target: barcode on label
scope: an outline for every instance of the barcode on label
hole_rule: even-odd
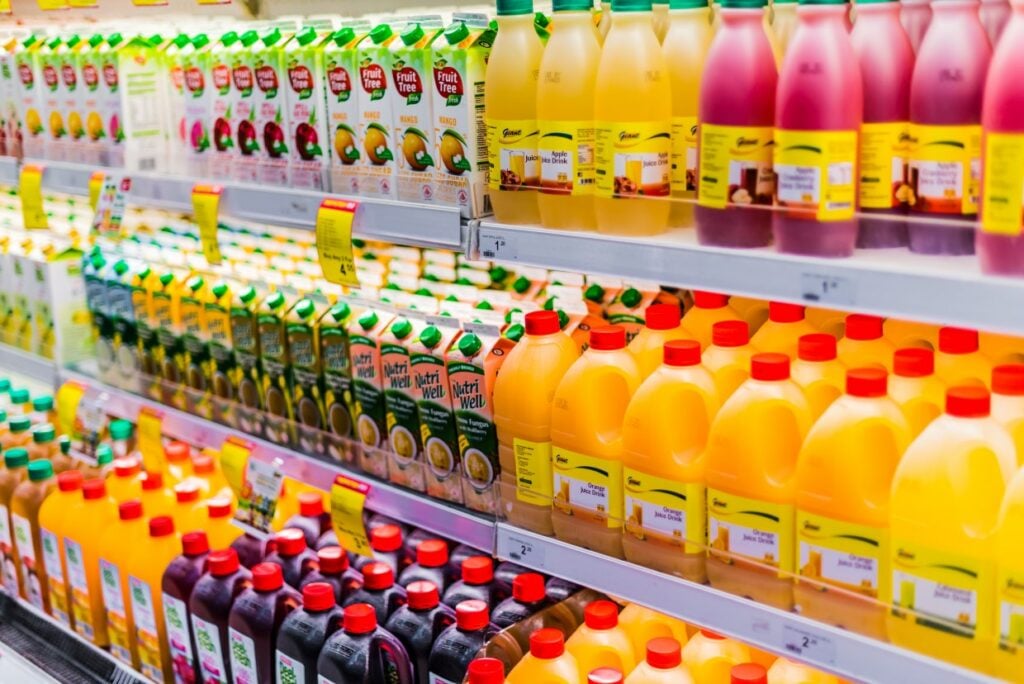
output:
[[[479,243],[479,252],[480,258],[484,259],[509,258],[507,251],[502,249],[506,247],[507,242],[503,235],[480,232]]]

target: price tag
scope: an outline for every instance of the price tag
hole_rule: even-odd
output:
[[[220,458],[221,470],[230,487],[237,497],[241,499],[244,486],[246,469],[253,447],[252,443],[239,437],[231,436],[221,446]]]
[[[125,211],[127,194],[131,188],[131,179],[126,176],[111,175],[104,178],[101,191],[97,199],[93,221],[93,230],[100,235],[114,236],[119,235]],[[92,182],[90,179],[90,193]]]
[[[801,659],[805,659],[813,663],[819,663],[827,665],[834,664],[836,647],[833,641],[827,636],[799,627],[785,624],[782,631],[783,649]]]
[[[198,5],[212,5],[231,4],[231,0],[197,0]]]
[[[501,530],[498,557],[504,558],[533,569],[544,569],[544,549],[533,541],[521,535]]]
[[[331,488],[331,512],[332,526],[343,548],[363,556],[373,556],[363,521],[363,512],[366,498],[370,490],[370,485],[339,474]]]
[[[325,279],[332,283],[353,286],[359,286],[354,259],[352,240],[352,227],[358,206],[358,202],[330,199],[326,199],[321,203],[316,220],[316,244],[320,263]]]
[[[853,305],[855,301],[856,288],[853,282],[842,277],[810,273],[802,273],[801,278],[801,294],[805,301],[825,304],[848,305]]]
[[[218,239],[218,223],[219,203],[224,187],[217,185],[195,185],[192,192],[192,199],[195,223],[198,224],[203,253],[209,264],[219,264],[222,259]]]
[[[164,466],[164,456],[162,434],[162,425],[163,413],[157,410],[149,407],[143,407],[140,412],[137,421],[138,447],[142,457],[144,466],[147,471],[161,471]]]
[[[41,165],[33,164],[27,164],[22,167],[19,179],[19,193],[22,206],[23,221],[25,229],[48,229],[48,220],[43,206],[42,183],[44,169]]]
[[[69,7],[68,0],[37,0],[37,3],[40,9],[45,11],[66,9]]]
[[[138,6],[166,6],[169,4],[169,0],[132,0],[133,5]]]
[[[63,384],[58,390],[56,396],[56,404],[59,427],[61,434],[74,435],[75,422],[79,404],[87,389],[85,385],[74,381],[70,381]]]
[[[69,0],[70,6],[74,8],[95,8],[99,6],[98,0]]]
[[[0,0],[0,14],[12,14],[11,4],[11,0]]]
[[[245,478],[234,517],[233,523],[258,537],[266,538],[271,535],[271,527],[282,488],[283,474],[280,469],[280,462],[266,463],[249,457],[245,470]]]
[[[104,186],[105,174],[101,171],[96,171],[91,174],[88,184],[89,203],[92,210],[96,212],[100,195]]]
[[[481,230],[478,234],[478,248],[477,250],[479,259],[496,259],[515,260],[515,255],[510,253],[507,240],[503,234]]]

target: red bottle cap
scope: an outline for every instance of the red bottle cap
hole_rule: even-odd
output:
[[[482,629],[488,625],[489,621],[489,610],[487,604],[483,601],[474,599],[460,602],[456,607],[456,621],[458,629],[465,631],[474,631]]]
[[[788,379],[790,376],[790,362],[789,357],[784,354],[776,353],[760,353],[754,355],[751,360],[751,378],[763,381],[779,381]]]
[[[162,474],[158,471],[147,471],[142,478],[142,491],[153,491],[161,489],[163,486],[163,479]]]
[[[85,480],[82,485],[83,498],[86,500],[95,500],[104,498],[106,494],[105,480],[98,478]]]
[[[887,373],[884,369],[872,368],[855,368],[847,371],[846,380],[846,394],[857,397],[881,397],[887,394]]]
[[[974,330],[952,327],[944,327],[939,329],[939,350],[944,353],[953,354],[965,354],[974,352],[979,349],[979,339],[978,332]]]
[[[440,567],[446,565],[449,557],[447,544],[443,541],[438,539],[429,539],[421,542],[416,549],[417,563],[422,567]]]
[[[984,387],[968,386],[949,387],[946,396],[946,413],[953,416],[972,418],[989,416],[991,411],[991,400],[989,392]]]
[[[217,519],[231,516],[232,512],[232,503],[230,499],[224,498],[215,498],[207,501],[208,518]]]
[[[392,569],[388,564],[380,562],[372,562],[363,567],[362,571],[364,583],[364,587],[371,590],[381,590],[389,588],[394,585],[394,573]]]
[[[613,602],[605,600],[596,600],[588,604],[585,608],[584,612],[585,624],[592,629],[599,630],[606,630],[614,628],[618,623],[618,607]]]
[[[836,359],[837,355],[837,344],[836,339],[833,335],[825,333],[812,333],[801,336],[798,341],[798,358],[805,361],[820,362]]]
[[[470,662],[467,670],[468,680],[468,684],[502,684],[505,680],[504,666],[499,659],[489,658],[478,658]]]
[[[681,648],[679,643],[675,638],[662,637],[651,639],[646,646],[646,662],[652,667],[659,669],[670,669],[679,666],[681,662]]]
[[[801,305],[773,301],[769,303],[769,319],[774,322],[785,323],[796,322],[804,319],[805,311],[805,307]]]
[[[427,581],[416,581],[411,583],[406,587],[407,591],[408,604],[412,610],[428,610],[432,609],[438,605],[440,600],[438,588],[433,582]]]
[[[324,512],[323,499],[322,495],[316,492],[305,491],[298,495],[300,515],[304,517],[308,517],[312,518],[321,516]]]
[[[191,447],[187,443],[179,441],[172,441],[164,446],[164,451],[165,459],[169,462],[180,462],[188,459],[191,451]]]
[[[729,301],[728,295],[713,292],[693,290],[693,298],[694,304],[697,308],[706,309],[713,309],[722,308],[728,305]]]
[[[527,313],[524,318],[525,322],[525,328],[527,335],[534,336],[540,336],[554,334],[561,330],[559,318],[556,311],[541,310]]]
[[[518,601],[524,603],[533,603],[538,602],[544,599],[546,595],[546,589],[544,577],[537,573],[523,573],[514,578],[512,584],[512,595]]]
[[[321,612],[329,609],[335,606],[334,590],[330,584],[323,582],[313,582],[306,585],[302,588],[303,604],[304,608],[308,611]]]
[[[61,492],[73,492],[82,488],[84,480],[83,474],[77,470],[69,470],[59,474],[57,477],[58,487]]]
[[[197,475],[205,475],[215,473],[215,465],[213,460],[210,456],[200,455],[193,458],[193,472]]]
[[[1019,396],[1024,395],[1024,364],[1003,364],[995,367],[992,372],[992,387],[993,393],[1008,396]]]
[[[350,634],[367,634],[374,631],[377,626],[376,610],[370,604],[362,603],[357,603],[344,608],[343,623],[343,627],[344,631]]]
[[[932,375],[934,371],[934,353],[931,349],[917,348],[900,348],[894,354],[894,364],[893,368],[894,374],[903,377],[922,377]]]
[[[664,343],[663,354],[663,360],[666,365],[676,367],[683,367],[699,365],[701,360],[701,350],[700,343],[695,340],[672,340]]]
[[[318,560],[321,573],[328,574],[339,574],[348,570],[350,564],[347,553],[339,546],[328,546],[317,551]]]
[[[304,534],[301,530],[294,528],[287,528],[277,533],[274,538],[277,554],[283,557],[291,557],[296,556],[306,550],[307,546],[306,540]]]
[[[706,638],[714,640],[724,640],[725,638],[724,636],[710,630],[705,629],[701,629],[700,633]]]
[[[141,501],[137,500],[131,500],[121,503],[118,507],[119,519],[123,521],[138,519],[142,517],[143,509]]]
[[[881,317],[861,314],[851,314],[847,316],[845,324],[845,337],[852,340],[867,340],[880,339],[883,335],[883,320]]]
[[[543,628],[533,632],[530,636],[529,642],[531,655],[539,659],[553,659],[561,656],[564,652],[564,636],[560,630],[553,628]]]
[[[679,306],[670,304],[653,304],[646,309],[645,314],[645,325],[648,329],[655,330],[671,330],[679,327],[681,319],[681,312]]]
[[[401,530],[397,525],[387,524],[374,528],[370,534],[370,545],[373,550],[383,552],[390,552],[398,550],[402,544],[402,535]]]
[[[481,585],[490,582],[493,578],[493,562],[491,558],[486,556],[474,556],[464,560],[461,569],[461,577],[464,582],[473,585]]]
[[[149,535],[152,537],[163,537],[174,533],[174,524],[171,516],[157,516],[149,520]]]
[[[127,478],[135,476],[141,472],[141,462],[135,458],[118,458],[113,461],[115,476],[121,478]]]
[[[232,548],[225,549],[211,552],[208,558],[208,567],[209,571],[213,576],[222,577],[230,575],[237,571],[239,567],[239,562],[237,552]]]
[[[624,349],[626,345],[626,336],[625,329],[620,326],[609,325],[592,329],[590,336],[590,348],[597,350],[615,350]]]
[[[197,484],[191,483],[180,483],[174,487],[175,496],[178,503],[189,503],[198,501],[200,496],[200,490]]]
[[[712,342],[715,346],[728,348],[743,346],[749,342],[749,327],[746,321],[740,320],[731,320],[727,321],[720,321],[713,324],[712,329]]]
[[[763,666],[755,663],[746,663],[733,666],[730,672],[730,684],[768,684],[767,670]]]
[[[209,543],[206,533],[202,531],[194,531],[183,534],[182,538],[182,544],[183,554],[190,557],[200,556],[209,552]]]
[[[260,563],[252,567],[253,586],[257,591],[264,592],[276,591],[284,586],[282,567],[275,563]]]
[[[618,670],[613,668],[603,667],[592,671],[587,676],[587,684],[623,684],[623,674]]]

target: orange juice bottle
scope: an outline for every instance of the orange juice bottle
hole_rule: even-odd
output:
[[[992,417],[1004,426],[1011,435],[1017,448],[1018,458],[1024,457],[1024,364],[1003,364],[992,369]]]
[[[845,334],[838,342],[838,355],[843,364],[850,368],[876,367],[891,371],[893,354],[895,348],[890,341],[883,336],[883,321],[880,317],[860,314],[852,314],[846,317]]]
[[[661,366],[664,344],[671,340],[690,339],[693,335],[681,325],[681,312],[679,306],[672,304],[654,304],[646,308],[644,326],[629,344],[629,349],[637,363],[644,379]]]
[[[751,345],[760,352],[773,352],[785,354],[792,359],[797,356],[798,341],[803,335],[817,332],[813,325],[808,322],[805,317],[805,307],[798,305],[780,302],[771,302],[769,306],[769,319],[751,339]]]
[[[808,307],[805,311],[805,317],[807,321],[819,331],[831,334],[838,339],[842,338],[845,332],[847,315],[846,312],[837,310],[814,307]]]
[[[948,387],[964,385],[988,386],[991,373],[991,361],[981,353],[979,346],[979,337],[977,331],[952,327],[944,327],[939,330],[938,350],[935,356],[935,371],[940,380]]]
[[[794,381],[804,392],[812,413],[812,420],[815,420],[842,394],[845,380],[844,366],[837,359],[837,339],[828,333],[811,333],[801,337],[798,343],[797,359],[793,362],[791,374]]]
[[[162,602],[162,577],[169,563],[179,554],[181,546],[172,518],[166,516],[157,516],[148,521],[149,536],[145,543],[139,544],[130,554],[124,568],[128,584],[134,630],[133,637],[138,649],[141,673],[153,681],[174,681],[174,673],[166,633]]]
[[[923,654],[989,673],[998,633],[995,590],[996,556],[995,535],[1001,500],[1019,464],[1011,436],[990,415],[990,397],[986,389],[976,386],[952,387],[947,393],[945,414],[933,421],[910,445],[896,469],[890,496],[890,545],[893,582],[892,603],[887,626],[890,641]]]
[[[942,383],[934,374],[934,353],[930,349],[915,347],[905,347],[894,352],[893,373],[889,381],[889,395],[900,407],[907,419],[913,437],[915,437],[936,418],[942,414],[945,400],[945,389]]]
[[[22,583],[22,596],[38,609],[50,614],[49,587],[45,567],[38,516],[41,507],[47,496],[57,487],[51,464],[47,461],[32,461],[27,466],[27,478],[14,489],[11,498],[10,508],[12,535],[17,551],[20,565],[19,569]]]
[[[686,625],[680,620],[670,617],[638,604],[629,604],[619,614],[618,621],[623,630],[629,635],[633,648],[634,655],[645,653],[646,645],[651,639],[662,637],[674,638],[681,643],[686,643],[687,639]]]
[[[787,610],[792,607],[792,579],[795,557],[795,474],[799,450],[811,424],[811,411],[802,391],[790,378],[789,357],[778,353],[755,354],[751,363],[751,378],[723,405],[712,424],[708,441],[706,471],[709,530],[708,575],[712,586]]]
[[[732,321],[721,321],[712,325],[712,341],[702,356],[703,365],[712,373],[720,401],[725,402],[749,376],[750,359],[754,352],[749,343],[749,327],[747,322],[742,319]]]
[[[707,529],[704,472],[704,453],[710,425],[719,408],[718,393],[711,373],[700,365],[701,357],[700,344],[695,340],[675,340],[665,344],[663,365],[643,382],[628,405],[623,421],[623,470],[625,522],[622,541],[625,557],[633,563],[701,583],[706,582],[705,563]]]
[[[176,501],[171,515],[176,529],[183,533],[205,529],[207,518],[205,507],[201,500],[201,489],[197,483],[189,481],[175,485],[174,492]]]
[[[695,684],[718,684],[729,681],[729,673],[734,666],[750,661],[751,657],[750,649],[747,645],[702,628],[687,644],[682,653],[683,661],[693,677]]]
[[[982,331],[979,331],[979,341],[981,352],[996,364],[1008,364],[1024,362],[1024,338],[1013,336]]]
[[[193,477],[199,481],[204,498],[228,496],[233,496],[231,488],[217,466],[216,460],[208,454],[202,454],[192,458]]]
[[[167,477],[168,485],[172,487],[192,476],[192,470],[191,447],[187,443],[179,441],[171,441],[164,446],[165,466],[164,470]]]
[[[39,513],[39,521],[44,563],[47,574],[51,604],[51,615],[69,629],[73,627],[70,595],[63,541],[65,528],[69,521],[69,514],[81,497],[83,477],[80,471],[70,470],[58,475],[58,490],[43,503]]]
[[[509,353],[495,381],[493,397],[501,466],[501,487],[502,509],[507,519],[515,525],[546,535],[554,534],[551,519],[552,485],[551,446],[551,404],[556,388],[568,369],[579,357],[578,347],[561,329],[558,314],[553,311],[535,311],[525,315],[525,335]]]
[[[136,456],[115,458],[113,472],[108,478],[107,490],[110,497],[118,504],[129,500],[140,499],[142,494],[142,479],[141,460]]]
[[[551,425],[553,456],[553,499],[552,520],[556,536],[564,541],[616,557],[623,557],[621,533],[623,514],[622,458],[623,450],[622,422],[629,402],[641,383],[640,370],[625,346],[626,338],[625,329],[619,326],[605,326],[591,330],[590,347],[568,370],[556,390],[553,403]]]
[[[813,425],[800,452],[797,468],[797,565],[800,579],[795,588],[796,605],[802,615],[883,640],[885,636],[885,618],[891,598],[888,538],[888,502],[893,473],[911,438],[910,428],[898,405],[887,396],[887,374],[883,369],[872,367],[852,369],[846,373],[846,394],[835,401]]]
[[[146,471],[141,481],[141,502],[148,516],[153,517],[161,515],[172,515],[176,501],[174,493],[164,486],[163,472],[157,471]]]
[[[32,436],[31,432],[32,424],[29,416],[23,415],[13,415],[9,417],[8,426],[8,430],[5,441],[1,445],[4,451],[13,448],[23,447],[28,448],[32,442]]]
[[[770,303],[763,300],[734,295],[730,297],[730,305],[749,326],[752,333],[756,333],[769,318],[769,313]]]
[[[4,588],[12,596],[23,595],[20,560],[14,540],[10,512],[11,498],[15,489],[27,477],[28,453],[24,448],[13,448],[3,452],[4,468],[0,473],[0,562],[2,562],[2,576]]]
[[[999,625],[999,644],[994,652],[995,666],[994,675],[1004,679],[1019,682],[1024,678],[1024,602],[1018,589],[1024,581],[1024,556],[1020,543],[1024,533],[1024,469],[1018,471],[1009,485],[1001,507],[996,542],[996,555],[998,559],[997,590]]]
[[[677,640],[670,638],[657,638],[649,641],[646,646],[646,658],[625,678],[625,684],[694,684],[694,680],[686,667],[682,664],[681,645]]]
[[[88,640],[100,646],[106,646],[108,642],[104,604],[99,569],[100,535],[117,520],[117,510],[112,499],[108,499],[104,479],[89,479],[82,485],[82,504],[75,508],[65,525],[64,546],[68,579],[71,588],[72,604],[76,632]]]
[[[211,550],[221,550],[229,548],[234,541],[244,533],[241,529],[232,524],[233,503],[231,499],[224,497],[218,497],[205,501],[208,519],[203,528],[206,532]]]
[[[729,297],[723,294],[711,292],[694,290],[693,295],[693,305],[687,312],[682,321],[682,326],[689,332],[692,337],[700,342],[702,349],[708,348],[712,341],[714,324],[721,321],[736,320],[741,317],[729,306]]]
[[[778,658],[769,668],[767,674],[767,684],[839,684],[840,680],[833,675],[785,658]]]
[[[886,337],[896,348],[913,347],[933,349],[938,345],[938,326],[929,324],[890,318],[883,323],[883,330]]]
[[[143,515],[144,507],[138,500],[121,503],[118,508],[118,521],[102,532],[99,548],[99,569],[109,642],[111,654],[121,662],[139,669],[138,645],[135,639],[134,625],[127,574],[127,564],[130,554],[147,543],[149,533],[148,524]]]
[[[566,650],[575,658],[581,680],[590,672],[601,667],[611,667],[623,672],[631,672],[636,665],[636,661],[632,643],[628,634],[618,623],[619,607],[614,603],[605,599],[590,602],[584,609],[584,623],[572,635],[566,644]]]
[[[506,679],[507,684],[536,684],[541,681],[547,684],[578,684],[580,678],[578,665],[574,657],[566,651],[562,632],[555,628],[543,628],[533,632],[530,636],[530,651],[512,670]]]

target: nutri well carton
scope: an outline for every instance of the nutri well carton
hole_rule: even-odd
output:
[[[324,93],[324,55],[320,48],[321,38],[314,27],[308,26],[298,32],[285,48],[287,71],[287,120],[289,124],[289,178],[291,187],[325,191],[328,186],[328,157],[325,149],[328,144],[326,105]]]
[[[420,332],[426,325],[424,321],[411,317],[399,316],[391,324],[381,339],[381,357],[384,385],[389,447],[389,478],[392,482],[421,491],[425,489],[421,427],[411,366],[411,351]]]
[[[359,192],[362,196],[396,198],[396,164],[392,133],[393,121],[393,103],[388,91],[391,86],[389,70],[391,61],[390,46],[398,37],[389,24],[378,24],[357,47],[359,68],[359,136],[363,146],[360,168]]]
[[[259,339],[259,329],[256,308],[259,301],[258,291],[252,286],[242,285],[233,289],[230,313],[230,326],[232,343],[237,369],[230,378],[232,382],[232,392],[238,403],[236,409],[234,426],[253,434],[258,434],[263,404],[262,378]]]
[[[234,120],[235,156],[235,163],[230,176],[234,180],[249,183],[257,183],[259,176],[257,160],[261,142],[256,127],[256,118],[255,95],[257,89],[253,63],[253,47],[259,40],[259,34],[253,30],[243,32],[238,42],[231,46],[228,57],[231,74],[230,105]]]
[[[426,490],[430,496],[458,503],[463,502],[458,434],[445,357],[447,351],[461,331],[455,318],[439,316],[428,320],[429,325],[422,329],[410,350],[410,361],[413,378],[413,388],[420,417],[424,457]]]
[[[286,78],[285,48],[291,36],[276,26],[267,31],[253,48],[254,70],[256,81],[255,102],[255,126],[260,146],[257,153],[258,179],[261,184],[284,186],[288,185],[288,140],[289,122],[287,117]]]
[[[232,61],[236,48],[242,46],[237,32],[229,31],[221,36],[217,42],[210,46],[207,61],[209,80],[210,116],[208,173],[211,178],[218,179],[230,178],[233,168],[237,165],[239,154],[235,133],[238,127],[238,113],[234,107],[234,99],[232,77]]]
[[[330,183],[332,192],[346,194],[358,194],[360,161],[364,154],[359,133],[359,100],[356,81],[359,77],[357,47],[369,29],[369,24],[359,24],[341,28],[323,42],[322,47],[326,82],[325,95],[327,130],[330,141]]]
[[[363,447],[360,465],[364,471],[382,478],[387,478],[388,465],[384,450],[387,428],[380,346],[381,338],[393,319],[393,315],[380,307],[364,310],[350,329],[350,346],[353,380],[355,432]]]

